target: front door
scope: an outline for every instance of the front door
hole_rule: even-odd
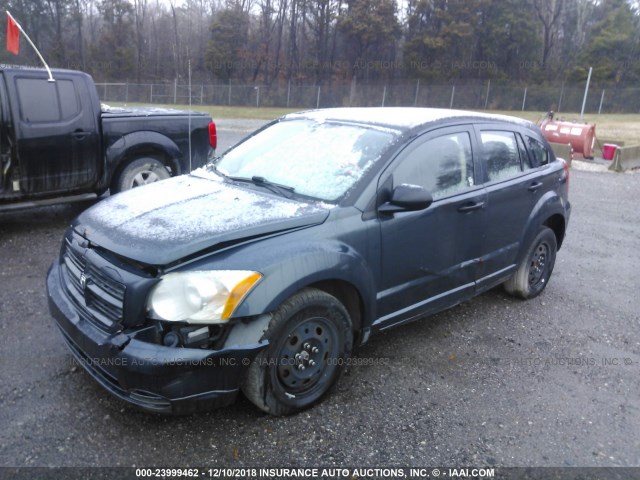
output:
[[[378,294],[378,324],[392,325],[416,315],[433,311],[471,296],[473,292],[482,244],[481,232],[486,194],[476,177],[472,152],[472,131],[465,127],[441,129],[419,137],[404,150],[381,177],[380,190],[389,190],[400,184],[420,185],[430,191],[435,200],[430,207],[421,211],[379,214],[382,251],[381,287]]]
[[[18,99],[14,104],[14,122],[16,126],[17,146],[17,157],[20,168],[20,187],[23,192],[31,194],[66,192],[88,189],[97,181],[100,170],[98,115],[93,109],[85,79],[71,75],[57,74],[55,82],[49,82],[44,76],[40,78],[28,73],[18,73],[12,79]]]

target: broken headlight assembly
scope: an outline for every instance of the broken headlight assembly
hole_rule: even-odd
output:
[[[261,280],[262,274],[253,271],[235,270],[221,270],[217,271],[199,271],[179,273],[170,273],[162,277],[160,281],[152,290],[147,301],[147,307],[151,318],[171,322],[182,322],[190,324],[207,324],[224,323],[231,317],[234,311],[251,289]]]

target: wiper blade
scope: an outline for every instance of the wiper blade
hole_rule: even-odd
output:
[[[295,188],[293,187],[276,183],[270,181],[261,176],[253,176],[250,178],[245,177],[241,177],[227,176],[227,178],[233,181],[240,182],[251,183],[255,185],[264,187],[275,193],[288,198],[292,198]]]

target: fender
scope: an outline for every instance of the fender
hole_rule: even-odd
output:
[[[361,328],[369,327],[375,317],[375,289],[374,275],[368,266],[368,262],[346,243],[338,241],[301,241],[294,244],[287,242],[274,242],[265,249],[261,249],[263,258],[268,257],[272,260],[260,269],[264,277],[242,302],[234,314],[234,317],[249,317],[259,315],[265,312],[272,312],[287,299],[303,288],[321,282],[343,282],[353,287],[359,295],[362,303]]]
[[[519,264],[526,252],[531,242],[536,235],[540,227],[550,218],[554,216],[561,216],[564,222],[564,230],[566,230],[568,220],[567,215],[568,209],[562,197],[555,191],[548,191],[540,198],[532,210],[527,221],[525,228],[521,236],[521,247],[516,258],[516,265]],[[562,240],[562,239],[558,240],[558,249]]]
[[[182,158],[182,154],[176,143],[168,137],[157,132],[141,130],[133,132],[120,137],[114,142],[107,147],[105,155],[111,176],[120,169],[125,159],[138,152],[142,155],[149,154],[149,152],[155,152],[162,153],[171,160],[170,167],[172,168],[174,176],[182,173],[181,162]]]

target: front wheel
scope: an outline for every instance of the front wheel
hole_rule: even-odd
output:
[[[111,189],[111,193],[116,193],[140,186],[166,179],[170,177],[170,173],[162,162],[154,158],[148,157],[144,157],[133,161],[126,165],[114,181]]]
[[[553,231],[547,227],[542,226],[519,265],[516,271],[512,277],[504,283],[504,288],[510,294],[525,299],[530,299],[540,294],[545,288],[548,283],[554,267],[557,250],[557,243],[555,235]]]
[[[337,381],[351,353],[353,337],[350,317],[346,309],[336,298],[321,290],[308,288],[296,294],[281,305],[274,313],[264,337],[270,345],[256,357],[250,366],[242,384],[243,393],[251,402],[264,411],[273,415],[286,415],[298,412],[319,402]]]

